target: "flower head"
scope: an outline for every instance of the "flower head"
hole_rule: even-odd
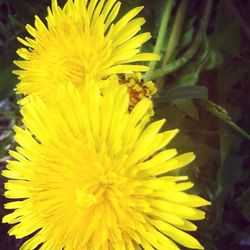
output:
[[[142,65],[138,65],[134,62],[154,60],[158,60],[159,56],[152,53],[140,53],[139,47],[151,37],[149,33],[138,34],[145,21],[144,18],[135,18],[138,13],[142,10],[142,6],[133,9],[126,14],[119,20],[115,21],[120,8],[121,2],[114,0],[103,0],[99,1],[95,0],[68,0],[63,8],[59,7],[56,0],[52,0],[52,8],[48,8],[47,24],[45,24],[36,16],[35,23],[35,27],[28,25],[26,27],[32,38],[27,37],[24,39],[18,38],[21,43],[27,47],[22,48],[17,51],[22,60],[14,62],[21,69],[14,71],[19,77],[20,82],[17,86],[17,91],[26,95],[32,93],[36,93],[45,98],[56,88],[63,82],[70,82],[79,87],[82,83],[85,75],[90,75],[99,80],[104,79],[113,74],[124,73],[134,71],[146,71],[149,67]]]
[[[95,83],[85,83],[84,97],[73,85],[61,88],[60,97],[64,100],[56,104],[45,105],[42,99],[33,96],[22,110],[25,128],[15,127],[16,134],[15,138],[19,146],[10,153],[15,160],[11,160],[2,174],[9,179],[5,186],[5,196],[13,201],[5,204],[5,208],[15,210],[3,218],[3,222],[15,224],[8,234],[21,238],[34,233],[32,237],[24,243],[21,249],[35,249],[39,244],[43,244],[42,249],[70,249],[101,250],[134,249],[179,249],[175,242],[190,248],[203,249],[197,240],[184,231],[194,231],[197,227],[189,221],[204,219],[204,212],[196,208],[210,203],[200,197],[184,192],[193,186],[186,176],[172,176],[171,171],[185,166],[195,158],[193,153],[178,155],[175,149],[164,148],[179,130],[159,132],[165,121],[160,120],[148,125],[149,116],[147,112],[151,101],[146,98],[140,101],[131,112],[128,112],[129,98],[126,86],[120,85],[116,78],[111,78],[109,86],[100,92]]]
[[[154,83],[151,81],[144,83],[142,79],[142,74],[138,72],[137,73],[125,74],[125,76],[120,77],[119,83],[124,84],[127,86],[130,99],[129,106],[129,110],[131,111],[135,106],[138,102],[145,98],[152,99],[153,94],[155,94],[157,90]],[[154,114],[153,107],[153,102],[151,106],[149,109],[149,113],[152,115]]]

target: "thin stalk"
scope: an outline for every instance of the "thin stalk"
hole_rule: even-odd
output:
[[[206,32],[207,27],[209,22],[212,8],[213,4],[213,0],[206,0],[206,2],[203,15],[202,20],[204,31]]]
[[[174,6],[175,0],[167,0],[166,3],[161,21],[161,23],[160,28],[158,33],[155,47],[153,52],[160,55],[160,54],[163,44],[167,30],[169,22],[171,15],[172,10]],[[147,78],[150,76],[151,72],[153,72],[156,66],[157,62],[155,61],[151,61],[149,65],[149,71],[145,74],[145,78]]]
[[[198,31],[197,32],[190,48],[183,54],[181,58],[175,60],[167,65],[165,65],[161,68],[156,70],[157,71],[151,72],[150,72],[149,76],[148,74],[145,80],[153,80],[162,77],[175,71],[184,65],[190,60],[191,60],[196,53],[200,47],[202,43],[203,34],[207,27],[211,12],[213,1],[214,0],[208,0],[210,1],[206,1],[206,2],[202,19],[202,24]]]
[[[190,48],[178,59],[170,63],[155,71],[151,73],[150,77],[145,80],[154,80],[158,78],[162,77],[175,71],[184,65],[195,55],[201,44],[202,40],[202,36],[200,32],[198,32]]]
[[[181,0],[180,4],[179,4],[176,17],[174,22],[173,29],[171,33],[170,38],[167,45],[166,52],[161,66],[166,65],[176,48],[179,42],[181,36],[182,28],[183,30],[183,25],[185,18],[188,4],[188,0]]]

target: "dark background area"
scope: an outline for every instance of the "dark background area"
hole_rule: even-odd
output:
[[[155,119],[166,116],[167,122],[167,128],[179,128],[181,132],[170,146],[178,148],[180,152],[193,151],[198,155],[194,164],[182,172],[188,174],[196,186],[194,192],[212,201],[212,206],[205,208],[207,215],[206,220],[197,223],[199,228],[195,235],[208,250],[239,250],[250,249],[250,170],[249,166],[250,158],[250,93],[250,1],[231,0],[217,1],[183,0],[189,3],[181,9],[182,1],[176,1],[172,8],[169,24],[165,32],[165,39],[160,49],[163,58],[172,50],[167,62],[159,62],[156,66],[155,81],[160,90],[155,99]],[[13,90],[18,80],[11,72],[15,67],[12,60],[19,59],[15,51],[21,46],[16,39],[17,36],[24,37],[28,35],[24,28],[27,23],[33,25],[35,14],[44,20],[50,0],[0,0],[0,171],[4,168],[8,157],[8,150],[15,147],[12,128],[13,124],[21,124],[21,119],[16,101],[20,97],[15,95]],[[126,0],[122,2],[121,14],[136,6],[145,5],[142,15],[148,20],[143,29],[151,32],[153,37],[142,49],[146,51],[153,51],[156,43],[159,29],[162,24],[163,11],[166,1],[160,0]],[[0,249],[7,250],[14,250],[19,248],[24,239],[18,240],[7,235],[10,226],[0,223]],[[1,217],[7,213],[2,206],[7,200],[1,195],[0,206],[0,213]],[[176,21],[178,14],[182,11],[185,18],[180,22]],[[157,69],[167,67],[167,71],[162,75],[157,73]],[[4,178],[0,176],[1,194],[4,190],[3,186]],[[180,64],[180,58],[186,59],[185,63]],[[201,36],[197,44],[197,36]],[[207,2],[211,3],[210,10]],[[64,1],[58,1],[63,5]]]

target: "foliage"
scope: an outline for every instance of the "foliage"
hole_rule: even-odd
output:
[[[248,118],[250,110],[250,100],[248,96],[250,92],[250,63],[249,58],[250,52],[248,27],[250,14],[250,3],[246,1],[218,1],[181,0],[177,1],[128,0],[123,2],[122,11],[126,11],[132,7],[144,4],[143,14],[147,20],[144,29],[151,32],[153,37],[149,43],[141,49],[145,51],[159,51],[164,59],[151,67],[151,71],[144,78],[156,80],[159,91],[155,99],[156,106],[155,110],[156,118],[166,117],[168,122],[168,128],[180,128],[181,134],[171,143],[182,151],[196,151],[197,159],[193,167],[186,170],[198,187],[195,191],[212,201],[213,205],[209,207],[207,219],[200,224],[197,234],[207,249],[244,249],[250,241],[250,204],[249,193],[250,171],[248,167],[250,148],[249,136],[250,130],[250,119]],[[12,124],[20,122],[18,107],[14,104],[17,98],[12,91],[18,79],[10,72],[14,69],[13,60],[18,57],[15,52],[19,45],[15,36],[25,36],[25,23],[34,23],[34,15],[45,16],[46,10],[49,0],[28,0],[24,1],[14,0],[0,0],[0,158],[0,166],[3,167],[7,156],[7,151],[14,146],[13,139]],[[0,249],[15,249],[16,241],[6,235],[7,228],[1,224]],[[159,30],[162,25],[166,26],[161,32],[159,42]],[[162,19],[168,10],[169,15]],[[1,215],[6,213],[1,209]]]

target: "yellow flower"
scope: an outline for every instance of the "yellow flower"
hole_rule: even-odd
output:
[[[125,74],[125,78],[124,76],[120,77],[119,83],[127,85],[125,86],[127,86],[130,99],[129,106],[129,111],[131,111],[135,106],[138,102],[145,98],[152,99],[153,94],[155,94],[157,90],[154,83],[151,81],[144,83],[142,79],[142,74],[138,72],[137,73]],[[152,104],[148,111],[151,116],[154,114],[153,106],[153,102]]]
[[[100,94],[100,89],[93,82],[85,83],[84,96],[71,84],[60,90],[60,97],[63,101],[48,105],[43,102],[41,98],[33,96],[22,110],[23,120],[25,128],[15,127],[16,134],[15,138],[19,146],[9,154],[16,160],[11,160],[2,174],[9,179],[5,184],[5,196],[13,201],[5,204],[5,208],[15,210],[3,218],[4,223],[15,224],[8,234],[21,238],[34,233],[32,237],[24,243],[20,249],[34,249],[41,243],[41,249],[57,250],[61,249],[70,250],[114,250],[125,249],[164,250],[179,249],[176,243],[194,249],[204,249],[197,240],[184,231],[196,231],[196,226],[189,220],[199,220],[205,218],[205,213],[196,208],[210,203],[197,196],[185,193],[193,186],[186,176],[172,176],[171,171],[185,166],[194,160],[194,153],[186,153],[178,155],[175,149],[164,148],[179,130],[159,132],[165,120],[160,120],[148,125],[149,116],[147,112],[151,100],[145,98],[138,103],[132,111],[128,113],[129,97],[126,86],[118,83],[117,79],[112,78],[109,85]]]
[[[124,73],[134,71],[147,71],[148,67],[143,65],[139,65],[134,62],[156,60],[160,59],[158,55],[151,53],[140,53],[140,46],[152,37],[149,33],[138,34],[146,19],[142,18],[135,18],[143,7],[134,8],[117,21],[115,21],[120,8],[121,2],[114,0],[74,0],[76,1],[68,0],[63,8],[59,7],[56,0],[53,0],[51,10],[49,7],[45,25],[36,15],[35,22],[35,28],[29,25],[26,28],[32,38],[27,37],[24,39],[18,38],[21,43],[27,48],[20,48],[17,52],[22,59],[14,63],[21,69],[14,71],[19,77],[20,82],[17,86],[17,92],[24,94],[37,93],[41,96],[45,97],[48,95],[63,82],[71,82],[76,86],[80,86],[85,75],[90,75],[97,79],[104,79],[113,74]]]

